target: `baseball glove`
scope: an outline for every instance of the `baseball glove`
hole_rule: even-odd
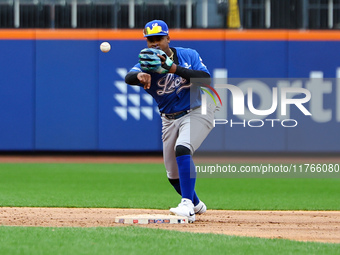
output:
[[[156,55],[158,54],[164,56],[164,55],[167,57],[164,51],[157,49],[149,48],[145,48],[140,52],[139,57],[139,62],[141,66],[141,69],[146,72],[160,73],[167,73],[170,68],[168,69],[166,68],[165,63],[163,65],[165,68],[162,67],[162,63],[160,58]]]

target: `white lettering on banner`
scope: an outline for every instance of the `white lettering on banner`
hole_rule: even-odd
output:
[[[267,110],[258,110],[254,108],[253,103],[253,97],[252,88],[248,88],[248,106],[251,112],[257,115],[263,115],[267,116],[273,113],[276,109],[278,104],[276,99],[277,97],[277,88],[273,88],[272,99],[272,103],[273,101],[271,108]],[[269,90],[268,96],[270,96],[270,92]],[[263,108],[262,104],[259,108]],[[264,100],[260,101],[263,102]]]
[[[307,89],[301,88],[282,88],[281,95],[281,104],[282,106],[281,111],[281,115],[286,115],[286,107],[288,104],[292,104],[296,105],[296,107],[300,109],[301,113],[302,111],[304,115],[313,115],[301,104],[306,103],[311,99],[311,93]],[[304,94],[307,96],[305,97],[300,99],[296,99],[292,98],[292,99],[287,98],[287,93],[299,93]]]
[[[277,82],[278,90],[278,98],[281,98],[281,92],[283,88],[302,88],[302,81],[300,80],[294,81],[292,82],[288,81],[280,80]],[[286,110],[285,108],[286,115],[284,116],[281,114],[282,110],[282,105],[280,104],[278,105],[277,118],[279,119],[283,119],[284,117],[289,118],[290,116],[290,109],[289,105],[286,105]],[[293,97],[297,95],[297,93],[288,93],[290,94],[286,94],[286,98],[292,99]]]
[[[263,79],[270,80],[270,85],[258,79],[246,79],[236,85],[228,84],[228,69],[215,69],[214,73],[218,74],[218,77],[214,77],[214,86],[221,98],[222,98],[223,106],[220,111],[223,111],[223,116],[218,113],[214,116],[220,119],[227,119],[227,109],[229,105],[232,109],[235,116],[241,120],[263,119],[276,111],[276,118],[281,120],[290,118],[290,108],[295,107],[303,114],[310,117],[314,122],[323,123],[331,121],[334,115],[336,121],[340,123],[340,66],[336,70],[336,79],[332,79],[324,80],[322,71],[311,71],[308,79],[299,78],[289,79]],[[335,105],[330,107],[325,107],[326,102],[324,98],[325,95],[331,96],[335,95]],[[259,104],[255,106],[253,100],[255,95],[260,99]],[[230,99],[228,103],[227,92],[231,93]],[[277,87],[272,87],[273,80]],[[333,91],[333,83],[335,83],[335,91]],[[247,103],[244,102],[247,95]]]
[[[242,122],[237,122],[233,121],[233,119],[228,120],[226,119],[214,119],[213,124],[214,128],[217,125],[228,125],[228,123],[230,127],[235,127],[233,126],[239,125],[239,127],[246,127],[257,128],[262,127],[266,125],[268,125],[267,122],[271,122],[271,127],[274,127],[280,124],[274,124],[275,122],[279,122],[282,127],[295,127],[299,124],[296,120],[292,119],[285,119],[281,120],[277,119],[263,119],[265,120],[259,119],[255,119],[247,120],[243,119]]]
[[[303,115],[312,115],[302,104],[307,102],[310,100],[311,96],[310,92],[306,89],[302,88],[282,88],[281,99],[281,103],[283,107],[281,107],[281,115],[286,115],[286,106],[289,104],[293,104],[305,114]],[[240,88],[234,85],[226,84],[216,84],[215,87],[218,88],[225,88],[231,91],[233,98],[233,115],[240,115],[245,116],[244,97],[245,96]],[[253,106],[252,88],[248,88],[248,107],[251,113],[257,115],[263,116],[267,116],[275,111],[277,108],[278,103],[277,102],[278,98],[277,97],[277,88],[273,88],[272,107],[268,110],[256,110]],[[301,93],[306,95],[304,98],[292,99],[287,98],[287,93]],[[268,97],[265,97],[261,99],[263,101]],[[253,80],[251,84],[254,84]]]
[[[125,77],[127,73],[127,68],[117,68],[116,71],[118,75],[123,79],[114,81],[114,86],[118,89],[118,93],[113,94],[113,98],[121,105],[119,106],[114,106],[113,110],[122,120],[127,121],[129,116],[138,121],[141,117],[141,115],[145,116],[148,120],[152,121],[153,119],[154,112],[158,112],[158,108],[153,106],[153,99],[151,95],[147,94],[141,94],[140,86],[133,86],[127,85],[124,81]],[[148,105],[145,106],[141,106],[141,99]],[[132,93],[128,91],[128,88],[132,88],[133,92]]]

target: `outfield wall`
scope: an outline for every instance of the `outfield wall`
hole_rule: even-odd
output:
[[[138,87],[128,86],[124,83],[124,75],[138,60],[138,52],[146,46],[140,30],[0,30],[0,46],[1,50],[0,73],[0,150],[5,151],[65,150],[70,151],[162,151],[160,118],[152,98]],[[313,88],[311,101],[305,105],[313,116],[302,116],[298,108],[290,107],[290,118],[298,119],[298,125],[293,128],[265,125],[260,128],[221,125],[217,126],[202,146],[202,150],[299,152],[340,152],[340,144],[338,136],[340,119],[340,83],[334,78],[340,78],[340,31],[330,31],[253,30],[249,31],[216,30],[173,30],[171,34],[171,46],[191,47],[198,51],[214,78],[244,78],[249,81],[265,78],[285,79],[292,78],[295,82],[287,85]],[[99,51],[99,46],[102,41],[109,41],[113,50],[105,54]],[[318,84],[311,84],[310,76],[321,78]],[[232,109],[226,101],[227,116],[232,116]],[[278,84],[267,84],[268,90]],[[274,114],[265,118],[276,118]],[[233,117],[236,122],[241,120]]]

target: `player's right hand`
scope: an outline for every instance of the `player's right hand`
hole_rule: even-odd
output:
[[[137,74],[137,77],[140,82],[140,83],[144,85],[144,89],[149,89],[151,85],[151,75],[147,73],[141,72]]]
[[[162,52],[162,54],[159,54],[158,52],[157,56],[160,57],[161,61],[161,67],[168,71],[170,71],[171,68],[174,63],[173,62],[166,54],[165,52]]]

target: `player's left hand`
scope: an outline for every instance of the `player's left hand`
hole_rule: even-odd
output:
[[[157,49],[149,48],[145,48],[140,52],[139,57],[139,61],[142,71],[150,73],[168,73],[168,70],[163,68],[161,65],[162,65],[161,60],[158,55],[159,54],[166,54],[162,51]]]

